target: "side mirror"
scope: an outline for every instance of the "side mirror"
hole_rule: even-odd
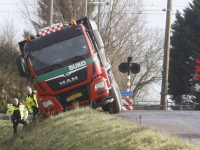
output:
[[[21,56],[18,56],[16,60],[17,67],[19,72],[20,76],[25,77],[26,77],[26,74],[24,62],[22,60]]]

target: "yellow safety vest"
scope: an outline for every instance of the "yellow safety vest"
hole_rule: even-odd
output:
[[[36,91],[33,91],[33,96],[32,97],[27,95],[26,100],[28,105],[28,109],[30,113],[33,113],[32,105],[33,106],[37,108],[39,108],[36,96]]]
[[[13,104],[11,105],[7,111],[7,115],[10,117],[12,117],[14,112],[14,110],[19,110],[21,118],[22,119],[26,120],[28,116],[28,111],[24,105],[20,103],[19,104],[19,108],[14,106]]]

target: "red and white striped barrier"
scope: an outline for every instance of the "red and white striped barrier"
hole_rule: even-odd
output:
[[[122,106],[122,111],[126,111],[133,110],[133,106]]]
[[[133,104],[133,100],[131,99],[122,99],[122,104],[125,105],[132,105]]]
[[[133,110],[133,106],[131,106],[133,103],[133,99],[122,99],[122,103],[123,107],[122,105],[122,111],[131,110]]]

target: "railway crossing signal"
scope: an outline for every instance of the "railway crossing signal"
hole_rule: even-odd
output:
[[[129,76],[130,72],[130,71],[134,74],[136,74],[140,72],[140,65],[136,63],[130,63],[130,62],[132,59],[132,57],[128,57],[128,61],[126,62],[121,63],[119,66],[119,71],[122,73],[128,73]]]
[[[130,71],[135,74],[139,73],[140,71],[140,66],[136,63],[131,63],[133,64],[130,63],[132,59],[132,57],[128,57],[127,62],[128,63],[124,62],[119,65],[119,71],[123,73],[128,73],[127,76],[127,92],[131,91],[130,90]],[[127,97],[128,99],[128,96]]]

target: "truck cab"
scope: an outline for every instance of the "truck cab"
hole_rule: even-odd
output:
[[[62,26],[61,24],[54,25],[43,29],[38,37],[34,38],[27,37],[26,40],[19,42],[19,44],[21,55],[17,57],[16,61],[19,72],[22,77],[26,77],[32,80],[37,91],[37,100],[41,110],[44,115],[48,115],[58,113],[62,111],[68,110],[78,105],[89,105],[93,108],[102,107],[103,110],[112,113],[119,113],[121,109],[121,98],[119,90],[114,78],[109,60],[105,52],[103,43],[95,22],[91,21],[86,17],[78,20],[74,20],[67,25]]]

